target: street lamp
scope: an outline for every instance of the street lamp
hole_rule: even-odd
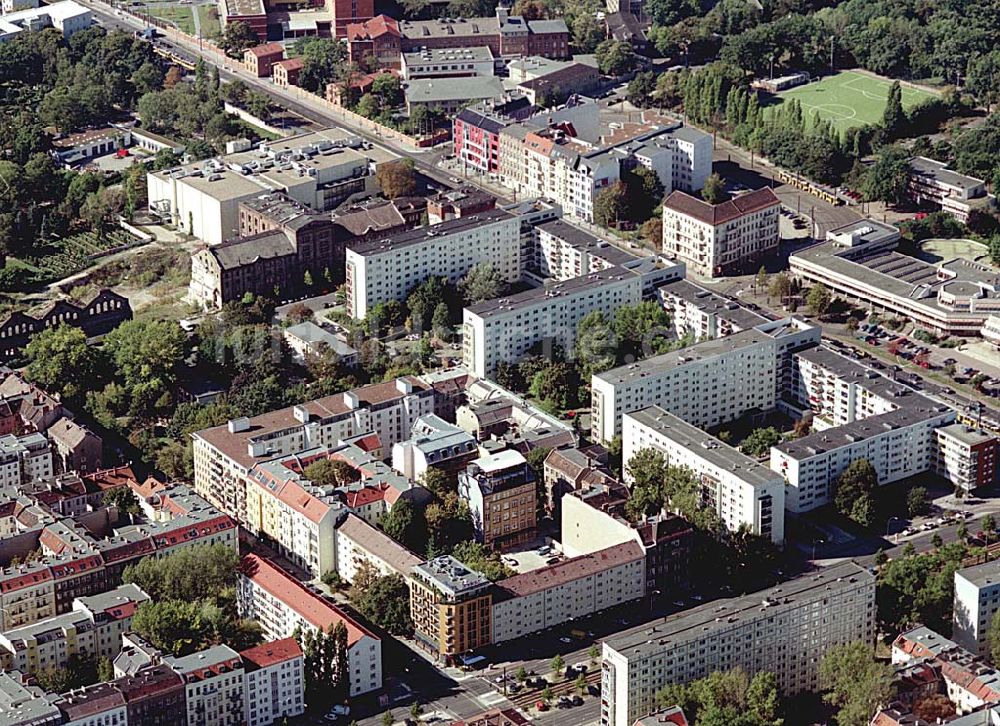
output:
[[[895,516],[890,516],[887,521],[886,528],[886,536],[888,537],[890,533],[889,531],[892,521],[902,521],[901,519]],[[893,536],[893,541],[894,543],[898,541],[898,534]]]

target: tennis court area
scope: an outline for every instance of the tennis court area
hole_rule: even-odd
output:
[[[777,97],[782,100],[797,99],[801,104],[804,114],[830,120],[837,129],[841,131],[857,126],[879,122],[882,117],[892,80],[856,71],[844,71],[782,92]],[[909,108],[926,99],[935,97],[934,93],[903,84],[902,89],[903,108]]]

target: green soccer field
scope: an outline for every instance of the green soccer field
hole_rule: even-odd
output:
[[[892,80],[854,71],[845,71],[780,93],[778,99],[798,99],[805,114],[830,120],[839,131],[867,124],[877,123],[881,120]],[[903,85],[902,90],[903,107],[909,108],[926,99],[936,97],[932,92]]]

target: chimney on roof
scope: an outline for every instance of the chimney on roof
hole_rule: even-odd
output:
[[[396,383],[396,387],[399,392],[405,395],[411,394],[413,390],[413,386],[411,382],[403,378],[397,378]]]
[[[345,391],[343,395],[345,404],[348,408],[353,410],[359,408],[359,399],[356,393],[352,391]]]

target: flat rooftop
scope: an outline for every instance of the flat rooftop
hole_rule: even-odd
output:
[[[628,279],[640,279],[634,272],[618,267],[612,267],[603,270],[525,291],[508,297],[492,299],[466,307],[467,311],[482,318],[488,318],[508,313],[513,310],[530,308],[556,298],[563,298],[578,294],[585,294],[603,285],[614,285]]]
[[[477,571],[473,570],[451,555],[445,555],[433,559],[423,564],[414,566],[411,572],[430,583],[443,594],[452,598],[483,589],[489,586],[490,581]]]
[[[939,428],[938,431],[958,440],[964,444],[970,446],[974,446],[994,440],[996,436],[984,430],[976,429],[961,423],[956,423],[951,425]]]
[[[636,261],[639,257],[621,248],[609,241],[598,237],[561,219],[557,219],[537,225],[536,228],[570,245],[575,248],[605,260],[612,265],[623,265]]]
[[[404,93],[408,103],[432,103],[499,98],[503,96],[504,92],[502,81],[494,76],[468,76],[470,77],[432,78],[423,78],[406,81]]]
[[[751,622],[790,611],[823,597],[834,591],[853,589],[865,584],[874,585],[875,577],[865,569],[854,562],[843,562],[797,578],[768,589],[738,597],[718,600],[669,616],[639,625],[605,639],[605,645],[627,658],[642,658],[661,653],[672,643],[684,643],[704,637],[714,630],[729,630],[738,622]]]
[[[439,63],[464,61],[471,62],[487,62],[493,60],[493,54],[488,46],[476,46],[461,48],[427,48],[416,51],[406,52],[402,54],[405,66],[418,66],[430,63]]]
[[[948,164],[924,157],[918,156],[913,158],[909,161],[911,172],[917,175],[930,178],[939,183],[966,191],[971,191],[983,186],[985,181],[948,169]]]
[[[225,8],[226,16],[262,16],[266,14],[263,0],[225,0]]]
[[[391,253],[396,250],[410,246],[433,242],[436,238],[460,234],[493,223],[515,219],[514,215],[501,209],[492,209],[445,221],[439,224],[407,230],[366,241],[361,241],[348,246],[349,250],[363,256],[373,256]]]
[[[696,307],[703,312],[731,322],[742,329],[748,329],[769,322],[769,319],[748,309],[735,300],[725,297],[684,279],[671,282],[659,287],[658,291],[678,298]]]
[[[625,418],[631,418],[640,424],[648,427],[716,467],[730,472],[738,478],[755,487],[761,487],[783,482],[781,475],[773,471],[729,445],[658,406],[652,406],[625,414]]]
[[[750,347],[773,341],[773,337],[755,329],[751,329],[738,332],[724,338],[709,340],[675,351],[644,359],[632,364],[619,367],[594,376],[598,379],[613,385],[627,385],[648,377],[662,374],[673,369],[682,367],[691,363],[705,360]]]
[[[794,354],[797,358],[810,362],[831,372],[844,382],[857,384],[872,393],[888,400],[899,401],[899,406],[917,402],[907,394],[912,393],[912,389],[895,382],[873,369],[863,365],[824,346],[817,346]]]

